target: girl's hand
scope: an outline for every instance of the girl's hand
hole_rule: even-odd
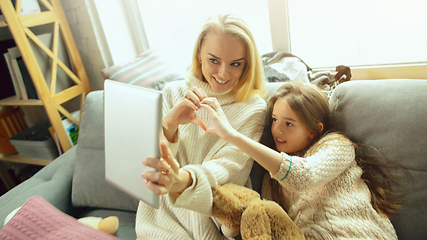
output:
[[[209,136],[211,134],[215,134],[219,136],[223,139],[227,141],[236,131],[230,124],[227,119],[221,107],[216,98],[205,98],[200,104],[202,108],[206,109],[209,113],[212,121],[213,121],[214,125],[213,127],[208,127],[205,131],[206,136]]]
[[[148,188],[155,193],[159,195],[164,195],[170,192],[175,183],[179,180],[179,176],[180,168],[179,164],[174,158],[170,152],[165,141],[160,141],[160,150],[161,158],[147,158],[143,160],[142,164],[153,168],[158,171],[146,171],[141,174],[141,178],[145,179],[145,183]]]
[[[177,131],[178,125],[183,124],[194,123],[198,125],[203,129],[207,129],[206,123],[196,115],[196,111],[200,110],[200,102],[208,96],[203,89],[197,87],[193,87],[190,92],[189,90],[178,103],[174,105],[172,109],[165,115],[162,121],[162,125],[164,130],[165,136],[173,143],[173,137]]]

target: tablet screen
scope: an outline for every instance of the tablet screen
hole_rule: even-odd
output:
[[[114,186],[137,199],[142,200],[154,208],[158,208],[159,200],[159,196],[148,189],[140,175],[143,172],[150,169],[142,164],[142,160],[148,157],[160,157],[159,146],[159,140],[161,132],[162,108],[162,93],[159,91],[129,84],[110,80],[106,80],[104,84],[104,100],[105,162],[105,176],[107,181]]]

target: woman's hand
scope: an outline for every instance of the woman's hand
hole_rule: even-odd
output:
[[[215,134],[219,136],[223,139],[227,141],[228,141],[231,136],[237,132],[230,124],[227,119],[221,107],[216,98],[210,98],[210,97],[202,100],[200,104],[202,108],[206,109],[209,113],[212,121],[213,121],[214,125],[213,127],[208,127],[205,131],[206,136],[209,136],[211,134]]]
[[[183,125],[190,123],[195,123],[201,127],[205,130],[207,127],[206,123],[196,115],[196,111],[200,110],[200,102],[208,96],[203,89],[197,87],[193,87],[190,92],[189,90],[178,103],[174,105],[172,109],[166,114],[162,121],[163,130],[166,137],[170,142],[173,142],[178,126],[182,124]]]
[[[179,163],[175,160],[168,147],[165,141],[160,141],[160,150],[161,158],[147,158],[143,160],[142,164],[149,167],[156,169],[156,171],[146,171],[141,174],[141,178],[145,179],[145,183],[148,188],[155,193],[159,195],[164,195],[170,193],[180,193],[192,184],[192,180],[188,172],[184,170],[180,169]]]
[[[216,134],[229,143],[234,145],[247,154],[256,161],[268,171],[273,174],[277,173],[283,160],[283,156],[281,154],[274,150],[240,133],[231,126],[226,117],[221,107],[218,102],[215,98],[205,98],[201,103],[201,107],[205,109],[209,112],[212,122],[213,120],[214,126],[209,128],[204,132],[207,136],[212,133]]]

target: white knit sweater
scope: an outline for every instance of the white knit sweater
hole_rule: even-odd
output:
[[[164,240],[171,239],[175,240],[188,239],[227,239],[219,233],[217,226],[211,217],[212,201],[212,188],[230,182],[240,185],[245,185],[249,179],[249,175],[253,162],[250,158],[236,147],[227,143],[217,136],[213,134],[207,137],[202,129],[196,124],[179,125],[178,134],[178,141],[174,143],[168,143],[171,150],[183,169],[189,171],[194,183],[182,193],[177,199],[173,199],[166,195],[161,197],[159,210],[155,210],[143,202],[139,203],[136,219],[136,227],[137,239],[159,239]],[[243,134],[257,141],[261,138],[263,127],[263,123],[266,110],[266,103],[260,96],[256,95],[243,102],[236,102],[232,92],[221,94],[214,93],[208,84],[191,75],[186,80],[171,82],[164,87],[164,114],[168,112],[173,106],[178,101],[195,85],[205,90],[208,96],[216,97],[229,121],[234,128]],[[205,109],[201,109],[195,114],[206,122],[208,126],[213,126],[208,113]]]
[[[291,218],[304,233],[306,237],[310,237],[314,239],[385,239],[389,240],[397,239],[396,233],[389,219],[384,215],[378,214],[372,206],[370,190],[361,178],[362,170],[355,161],[355,150],[351,141],[342,135],[331,133],[322,138],[308,150],[304,157],[290,156],[282,152],[283,160],[279,171],[271,177],[279,181],[283,187],[286,204],[285,208]],[[284,181],[280,181],[288,171],[291,157],[292,161],[290,172]]]

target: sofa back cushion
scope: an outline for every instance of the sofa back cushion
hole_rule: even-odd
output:
[[[425,203],[427,196],[427,98],[426,90],[427,86],[427,80],[415,80],[398,79],[394,80],[369,80],[352,81],[341,84],[335,90],[330,100],[331,120],[333,125],[336,130],[343,132],[355,142],[369,145],[375,147],[387,158],[406,167],[414,179],[405,178],[401,180],[401,186],[393,185],[393,191],[404,192],[404,205],[400,208],[396,217],[391,219],[400,240],[409,239],[423,239],[427,234],[427,219]]]
[[[105,168],[104,133],[104,91],[94,91],[88,94],[84,103],[81,119],[81,123],[79,131],[79,140],[77,148],[74,173],[72,191],[72,202],[75,207],[92,207],[125,210],[136,211],[138,203],[138,201],[111,185],[105,181]]]
[[[105,79],[113,80],[143,87],[152,88],[158,90],[162,90],[165,84],[171,81],[183,78],[183,71],[179,71],[174,67],[175,65],[171,64],[167,57],[160,53],[160,51],[155,48],[150,48],[129,61],[108,67],[102,70],[102,73]]]

